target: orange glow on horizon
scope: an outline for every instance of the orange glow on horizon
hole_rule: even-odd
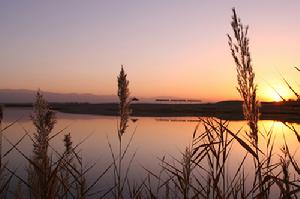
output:
[[[269,87],[262,88],[262,90],[258,94],[262,102],[263,101],[273,101],[278,102],[283,101],[282,98],[283,98],[286,100],[293,99],[295,98],[292,92],[286,87],[282,84],[277,84],[277,85],[273,87],[273,88],[269,86]]]

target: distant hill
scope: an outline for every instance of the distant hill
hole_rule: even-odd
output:
[[[82,103],[86,102],[91,103],[98,103],[115,102],[117,101],[117,97],[113,95],[98,95],[90,94],[66,93],[62,93],[46,92],[42,91],[42,92],[46,99],[50,102],[77,102]],[[34,101],[35,97],[36,91],[31,90],[19,89],[0,89],[0,103],[31,103]]]
[[[48,102],[67,103],[73,102],[80,103],[108,103],[117,102],[118,100],[117,95],[99,95],[84,93],[83,94],[79,93],[57,93],[53,92],[41,91]],[[35,97],[37,91],[33,90],[19,89],[0,89],[0,103],[31,103],[34,101]],[[181,98],[169,96],[156,96],[154,97],[147,97],[149,98],[141,97],[137,97],[138,101],[137,103],[158,103],[156,99],[172,99],[176,100]],[[136,97],[135,95],[131,97]],[[203,102],[205,101],[200,101]]]

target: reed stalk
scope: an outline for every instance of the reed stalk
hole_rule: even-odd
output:
[[[122,182],[122,161],[123,157],[122,142],[122,137],[125,133],[128,126],[128,122],[130,113],[130,101],[129,82],[127,79],[127,75],[124,70],[123,66],[122,64],[120,73],[118,77],[118,90],[117,94],[119,99],[119,111],[120,119],[118,127],[118,142],[119,140],[118,147],[118,162],[116,174],[117,174],[117,180],[116,184],[117,188],[116,198],[119,199],[123,198],[123,194],[122,193],[123,189]]]
[[[3,113],[2,106],[0,106],[0,170],[2,167],[2,127]]]
[[[73,156],[72,151],[73,149],[72,144],[71,137],[70,133],[64,135],[64,142],[65,150],[63,155],[64,157],[62,163],[60,172],[61,174],[62,183],[65,185],[61,187],[63,198],[67,199],[69,198],[69,194],[68,193],[71,189],[71,170],[74,166],[75,169],[75,165],[73,163]],[[68,168],[71,166],[72,166],[72,168]]]
[[[47,102],[43,97],[43,96],[39,90],[36,95],[36,100],[34,104],[33,113],[31,116],[31,119],[37,131],[34,133],[33,154],[28,171],[28,179],[29,183],[34,190],[33,193],[34,193],[33,198],[43,199],[47,199],[54,198],[57,191],[57,180],[55,174],[53,177],[52,164],[52,159],[48,157],[49,140],[49,136],[56,122],[55,113],[51,111]]]
[[[3,113],[1,105],[0,108],[0,198],[4,197],[5,193],[5,177],[3,164],[2,159],[2,135],[3,137],[2,132],[2,125]]]
[[[238,17],[234,8],[232,9],[233,13],[231,25],[234,33],[234,39],[228,34],[228,42],[231,52],[233,58],[236,66],[237,76],[237,80],[238,84],[237,89],[243,101],[243,113],[244,117],[248,124],[250,130],[247,134],[249,137],[253,146],[254,146],[256,154],[254,158],[255,168],[257,169],[255,177],[259,178],[258,179],[258,185],[260,189],[260,194],[265,193],[263,188],[262,179],[261,162],[259,157],[258,136],[258,131],[259,109],[260,105],[256,94],[257,86],[254,82],[255,74],[253,70],[252,62],[249,48],[248,27],[243,25]]]

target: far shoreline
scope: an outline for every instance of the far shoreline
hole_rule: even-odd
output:
[[[220,101],[222,102],[210,103],[135,103],[131,104],[131,116],[134,117],[215,117],[224,120],[243,120],[242,107],[242,101]],[[260,119],[265,120],[275,120],[285,122],[291,122],[300,123],[300,101],[288,101],[286,102],[261,102],[261,106],[260,110],[261,114]],[[114,116],[118,116],[118,103],[100,103],[96,104],[86,103],[50,103],[51,108],[56,111],[73,114],[86,114],[93,115]],[[32,103],[4,103],[4,107],[13,107],[17,108],[32,107]]]

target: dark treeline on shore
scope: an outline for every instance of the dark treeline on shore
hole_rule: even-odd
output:
[[[146,116],[151,117],[186,117],[190,116],[197,117],[205,117],[209,116],[227,120],[243,120],[242,101],[222,101],[215,103],[187,104],[181,103],[176,104],[152,103],[135,103],[131,104],[132,116],[138,116],[142,117]],[[300,122],[300,101],[288,101],[286,102],[261,102],[261,119],[274,120],[292,122]],[[116,116],[119,114],[118,103],[101,103],[97,104],[85,103],[50,103],[52,109],[60,112],[78,114],[88,114],[99,115]],[[32,107],[32,103],[16,104],[13,103],[4,105],[7,107]]]

